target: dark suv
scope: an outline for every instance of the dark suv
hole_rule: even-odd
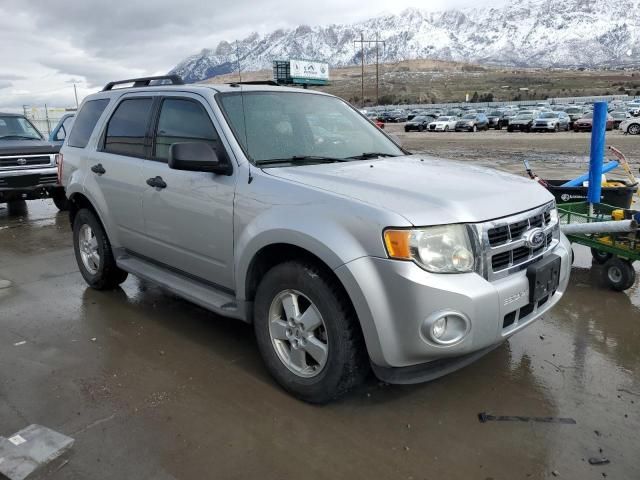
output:
[[[455,131],[466,131],[475,132],[479,130],[488,130],[489,126],[489,121],[487,116],[483,113],[473,113],[464,115],[456,124]]]
[[[501,130],[508,122],[505,117],[505,113],[501,111],[496,111],[491,112],[488,116],[489,124],[489,128],[493,128],[497,130]]]
[[[56,159],[60,146],[46,140],[31,122],[24,115],[7,113],[0,113],[0,203],[49,197],[53,198],[54,202],[59,209],[65,210],[67,206],[64,190],[59,184],[57,172]]]

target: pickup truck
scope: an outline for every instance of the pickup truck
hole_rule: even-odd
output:
[[[59,210],[67,210],[67,201],[64,190],[58,181],[56,157],[61,146],[46,140],[36,128],[24,115],[8,113],[0,113],[0,203],[51,197]]]

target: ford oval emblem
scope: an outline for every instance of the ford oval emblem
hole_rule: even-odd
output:
[[[27,164],[27,160],[24,158],[20,158],[17,160],[17,164],[21,166],[23,166]]]
[[[535,249],[543,246],[545,242],[546,236],[542,229],[538,228],[534,228],[525,234],[524,241],[525,239],[525,245],[531,248]]]

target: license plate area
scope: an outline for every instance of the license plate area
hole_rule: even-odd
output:
[[[529,303],[535,303],[553,293],[558,288],[561,266],[561,258],[556,255],[552,255],[532,265],[527,268],[527,275],[529,282]]]

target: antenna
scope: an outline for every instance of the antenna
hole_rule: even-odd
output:
[[[237,68],[239,77],[239,81],[242,82],[241,69],[240,61],[239,46],[237,39],[236,42],[236,50],[237,64]]]

